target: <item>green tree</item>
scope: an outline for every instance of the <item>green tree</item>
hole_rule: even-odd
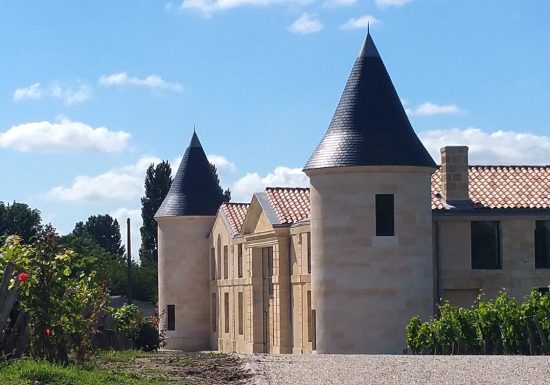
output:
[[[75,228],[72,233],[78,237],[88,237],[107,252],[121,257],[125,254],[125,249],[122,243],[120,232],[120,227],[118,221],[107,214],[104,215],[90,216],[86,222],[78,222],[75,226]]]
[[[157,224],[154,218],[156,212],[169,191],[172,182],[171,173],[171,168],[167,160],[155,165],[151,164],[146,171],[145,184],[145,196],[141,198],[142,208],[141,212],[143,225],[140,229],[142,243],[139,252],[140,260],[142,265],[152,264],[156,264],[158,256]]]
[[[229,188],[228,188],[225,190],[221,187],[219,177],[218,175],[216,166],[214,164],[210,163],[210,165],[211,169],[215,176],[220,192],[223,194],[224,198],[223,202],[230,202],[231,198],[231,192]]]
[[[14,202],[11,204],[5,204],[0,201],[0,237],[16,234],[21,237],[23,241],[28,243],[39,234],[42,229],[40,211],[35,209],[31,209],[27,204]]]

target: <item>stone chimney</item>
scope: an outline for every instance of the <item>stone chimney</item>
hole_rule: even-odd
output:
[[[458,201],[464,201],[469,200],[468,185],[468,146],[447,146],[440,149],[441,155],[441,168],[442,190],[442,196],[447,202]]]

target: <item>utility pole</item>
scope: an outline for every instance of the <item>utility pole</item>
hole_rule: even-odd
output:
[[[127,300],[128,304],[132,304],[132,294],[131,273],[131,237],[130,222],[130,218],[127,218]]]

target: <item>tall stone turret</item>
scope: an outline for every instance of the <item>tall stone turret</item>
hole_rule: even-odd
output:
[[[430,177],[436,165],[414,132],[369,32],[354,65],[328,130],[304,168],[311,182],[312,292],[315,315],[317,353],[400,353],[405,346],[405,326],[411,317],[418,314],[425,319],[431,315],[433,298],[432,282],[432,220],[430,198]]]
[[[223,195],[196,133],[193,133],[191,141],[182,159],[168,194],[155,215],[158,226],[158,273],[159,309],[162,313],[161,325],[166,326],[166,348],[193,351],[210,349],[209,329],[210,321],[210,304],[208,284],[209,256],[208,235],[213,225],[216,213],[223,200]]]

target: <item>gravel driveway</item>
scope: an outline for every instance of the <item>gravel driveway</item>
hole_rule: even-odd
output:
[[[240,355],[248,367],[255,375],[251,383],[259,385],[267,384],[271,385],[374,384],[386,385],[401,384],[441,385],[450,384],[508,384],[512,385],[533,384],[550,384],[550,356],[423,356],[383,355],[315,355]]]

